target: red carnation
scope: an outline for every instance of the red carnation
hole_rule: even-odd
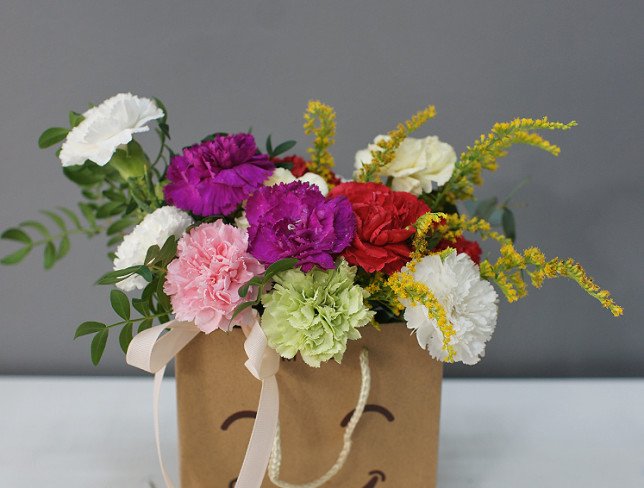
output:
[[[273,158],[272,161],[277,164],[284,163],[289,163],[293,166],[290,169],[291,173],[296,177],[300,177],[304,175],[308,170],[307,161],[300,157],[296,155],[293,155],[282,158]]]
[[[480,260],[482,251],[478,243],[479,242],[468,240],[461,236],[453,242],[446,240],[440,241],[434,250],[439,251],[445,250],[449,247],[455,249],[457,253],[464,253],[468,255],[475,264],[480,264]]]
[[[351,203],[356,216],[357,232],[352,244],[341,253],[350,264],[357,265],[369,272],[383,271],[388,274],[398,271],[409,261],[411,250],[409,240],[415,232],[412,226],[421,215],[429,212],[428,206],[412,194],[405,192],[395,192],[383,184],[350,182],[340,184],[331,190],[329,197],[345,195]]]

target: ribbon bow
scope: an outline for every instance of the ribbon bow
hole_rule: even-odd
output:
[[[268,346],[266,337],[258,322],[251,327],[243,330],[247,337],[244,346],[248,358],[245,365],[253,376],[262,382],[260,398],[257,413],[249,443],[236,485],[237,488],[260,488],[265,474],[277,429],[279,410],[279,393],[275,376],[279,368],[280,362],[278,354]],[[157,453],[163,477],[167,488],[175,488],[163,462],[160,441],[159,410],[160,389],[166,366],[200,331],[193,323],[172,321],[148,329],[135,336],[131,342],[126,355],[127,363],[140,369],[154,374],[153,405],[153,416]],[[170,330],[162,336],[165,329]]]

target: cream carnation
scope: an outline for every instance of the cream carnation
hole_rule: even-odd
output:
[[[76,127],[71,130],[61,148],[60,157],[63,166],[81,165],[88,159],[101,166],[109,162],[117,148],[130,142],[134,133],[149,131],[146,124],[151,121],[163,117],[164,113],[151,99],[138,97],[129,93],[122,93],[108,99],[97,106],[90,109],[83,114],[84,120]]]
[[[449,144],[442,142],[435,136],[429,136],[422,139],[408,137],[401,144],[397,150],[393,160],[382,172],[383,176],[393,177],[392,189],[396,191],[404,191],[418,195],[424,192],[430,193],[434,185],[439,186],[444,185],[450,178],[454,170],[457,157],[455,151]],[[372,160],[371,151],[380,150],[377,144],[380,140],[385,140],[389,137],[381,135],[374,139],[374,143],[370,144],[368,148],[358,151],[355,158],[355,169],[360,170],[364,164],[369,164]]]
[[[174,314],[178,320],[191,321],[206,334],[218,329],[230,330],[235,307],[246,300],[239,295],[239,288],[252,278],[264,271],[264,267],[251,255],[247,252],[248,242],[247,233],[219,220],[212,223],[203,224],[193,229],[182,237],[177,246],[177,258],[169,264],[164,290],[170,297]],[[235,324],[251,326],[258,317],[253,309],[248,308],[235,317]]]
[[[130,234],[126,235],[116,251],[116,257],[114,261],[114,269],[117,270],[143,264],[148,249],[153,245],[157,245],[161,247],[170,236],[180,237],[188,226],[192,224],[193,220],[187,213],[172,206],[164,206],[145,216],[142,222],[135,227]],[[147,281],[139,275],[133,275],[115,285],[125,291],[131,291],[135,289],[142,289],[147,285]]]
[[[448,320],[453,326],[455,333],[449,342],[455,352],[454,360],[470,365],[477,363],[485,353],[485,344],[491,337],[497,321],[497,295],[491,284],[480,277],[479,270],[467,254],[451,253],[443,259],[437,254],[425,257],[415,265],[414,278],[417,282],[424,284],[432,291],[445,310]],[[429,317],[427,308],[423,305],[415,305],[406,307],[404,315],[408,328],[415,331],[420,346],[428,350],[432,357],[444,361],[447,357],[447,353],[443,348],[443,335],[434,319]]]
[[[320,175],[312,172],[308,172],[298,178],[296,177],[287,169],[277,167],[274,172],[264,183],[265,186],[272,186],[281,183],[285,183],[287,184],[296,181],[306,182],[312,185],[317,186],[322,194],[326,196],[328,194],[329,190],[327,183]]]

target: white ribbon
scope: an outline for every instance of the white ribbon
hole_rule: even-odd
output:
[[[248,359],[244,366],[258,379],[263,381],[257,413],[250,440],[236,486],[238,488],[260,488],[266,471],[277,428],[279,412],[279,394],[275,375],[279,369],[280,361],[276,352],[267,346],[267,340],[258,322],[249,329],[244,327],[244,332],[247,336],[244,346]],[[153,413],[156,447],[163,478],[167,488],[175,488],[165,467],[161,451],[159,417],[159,406],[160,388],[166,366],[171,359],[197,335],[201,332],[193,323],[172,321],[148,329],[135,336],[128,347],[126,358],[127,363],[148,372],[155,373],[153,395]],[[168,333],[161,335],[165,329],[169,329]]]

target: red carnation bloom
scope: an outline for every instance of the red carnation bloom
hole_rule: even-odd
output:
[[[408,241],[415,231],[413,225],[419,217],[429,211],[428,206],[412,194],[405,192],[395,192],[383,184],[350,182],[340,184],[331,190],[329,197],[345,195],[351,203],[356,216],[357,232],[350,246],[341,253],[350,264],[357,265],[371,273],[379,271],[389,274],[400,270],[410,259],[411,247]]]
[[[292,174],[296,177],[300,177],[304,175],[308,171],[307,162],[302,158],[296,155],[293,155],[282,158],[273,158],[272,161],[277,164],[282,163],[290,163],[292,166],[290,170]]]
[[[461,236],[453,242],[446,240],[441,240],[434,250],[438,252],[446,249],[450,247],[456,250],[457,253],[465,253],[471,258],[474,263],[480,264],[480,260],[482,251],[478,243],[479,242],[468,240]]]

